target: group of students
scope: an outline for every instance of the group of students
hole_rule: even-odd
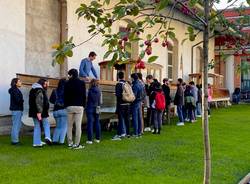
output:
[[[60,79],[57,88],[53,90],[50,97],[47,96],[47,90],[49,83],[47,79],[41,79],[36,83],[33,84],[29,94],[29,115],[33,120],[34,124],[33,143],[33,147],[41,147],[45,144],[51,145],[53,144],[57,145],[64,144],[66,135],[67,139],[68,147],[75,149],[85,148],[80,143],[82,131],[82,120],[85,109],[87,120],[87,144],[99,143],[101,138],[101,128],[99,119],[101,102],[101,92],[98,79],[91,79],[87,95],[85,81],[80,79],[76,69],[72,69],[68,71],[69,79]],[[118,81],[115,87],[116,102],[116,113],[118,116],[117,134],[111,140],[120,140],[123,138],[131,136],[135,138],[141,137],[144,131],[152,131],[153,134],[160,134],[165,113],[169,122],[170,112],[170,105],[172,101],[168,79],[164,79],[162,84],[156,79],[152,75],[148,75],[144,83],[142,73],[133,73],[131,76],[131,82],[125,80],[125,74],[121,70],[118,74]],[[193,123],[200,114],[201,100],[201,86],[196,87],[192,81],[186,86],[182,79],[178,79],[177,90],[174,99],[174,103],[177,107],[177,111],[179,119],[178,125],[184,125],[185,120]],[[21,121],[23,110],[23,96],[19,88],[22,86],[20,79],[14,78],[11,82],[11,88],[9,89],[10,99],[10,109],[12,112],[12,120],[13,124],[11,134],[11,142],[14,146],[20,144],[19,139],[19,134],[21,126]],[[56,126],[54,130],[52,139],[51,140],[50,124],[48,120],[50,103],[54,104],[53,115],[56,122]],[[41,129],[43,126],[45,137],[45,142],[42,142],[41,135]],[[132,115],[132,122],[133,132],[130,131],[130,119]],[[73,140],[73,127],[75,124],[75,136]],[[146,117],[144,120],[144,109],[147,108]],[[93,137],[94,128],[95,126],[95,140]],[[209,100],[211,100],[211,91],[209,93]]]

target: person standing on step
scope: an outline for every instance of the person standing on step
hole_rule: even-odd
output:
[[[8,91],[10,95],[10,108],[9,108],[12,114],[12,120],[11,139],[11,144],[14,145],[18,145],[20,144],[19,139],[19,135],[22,124],[22,121],[21,121],[23,113],[23,109],[24,109],[23,105],[24,101],[23,96],[19,88],[22,86],[21,80],[18,78],[13,78],[11,82],[11,87]]]
[[[56,128],[54,129],[53,138],[53,144],[58,145],[58,144],[60,145],[64,144],[65,138],[67,131],[67,127],[68,121],[67,112],[65,108],[64,101],[64,88],[66,83],[66,79],[60,79],[58,84],[57,89],[53,90],[51,95],[50,97],[50,101],[53,105],[54,103],[53,115],[55,119],[56,123]]]
[[[179,123],[178,121],[177,126],[183,126],[184,124],[183,111],[182,107],[183,109],[184,103],[184,94],[183,85],[183,81],[180,77],[177,81],[177,89],[174,100],[174,105],[178,106],[177,107],[177,112],[179,120]]]
[[[45,79],[40,79],[38,82],[33,84],[29,94],[29,117],[33,118],[34,124],[33,143],[33,147],[42,147],[43,145],[41,139],[41,124],[43,125],[45,136],[45,140],[46,144],[51,145],[52,143],[50,136],[50,125],[48,120],[49,114],[49,102],[47,94],[47,89],[49,85],[49,82]]]
[[[89,53],[89,57],[82,60],[80,65],[79,72],[79,76],[87,80],[91,79],[90,78],[90,72],[92,72],[92,73],[96,79],[98,78],[97,73],[93,65],[93,61],[95,60],[97,55],[96,53],[92,51],[92,52]]]
[[[131,103],[135,100],[134,92],[133,94],[132,88],[129,83],[125,81],[124,74],[125,73],[121,71],[119,72],[118,73],[118,80],[119,80],[115,87],[116,103],[116,111],[118,115],[118,120],[117,135],[116,135],[111,139],[114,140],[122,140],[120,139],[126,137],[130,137],[130,107]],[[124,128],[122,127],[126,127],[124,132]]]
[[[99,87],[99,81],[95,79],[92,79],[90,82],[90,87],[88,91],[87,103],[86,107],[87,123],[87,139],[86,143],[89,144],[93,144],[93,129],[95,126],[96,139],[94,140],[96,143],[100,143],[101,133],[101,128],[99,118],[100,113],[101,97],[101,91]]]
[[[64,103],[67,110],[68,116],[68,127],[67,131],[68,147],[75,149],[81,149],[85,147],[80,144],[82,130],[81,129],[82,122],[84,110],[86,103],[86,91],[85,82],[79,79],[78,75],[78,71],[76,69],[72,69],[68,71],[69,78],[70,79],[66,82],[64,90]],[[73,142],[72,134],[73,126],[75,123],[75,142]]]

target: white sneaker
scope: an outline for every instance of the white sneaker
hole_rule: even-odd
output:
[[[115,135],[112,139],[114,141],[120,141],[121,139],[119,135]]]
[[[196,121],[197,120],[192,120],[191,123],[195,123]]]
[[[100,143],[100,140],[96,139],[95,138],[94,142],[99,143]]]
[[[190,119],[186,118],[185,120],[186,122],[190,121]]]
[[[122,138],[125,138],[126,136],[126,134],[120,134],[122,135],[118,137]]]
[[[73,147],[73,143],[69,143],[68,146],[68,147],[72,148],[70,147]]]
[[[196,115],[196,117],[201,118],[203,116],[199,115]]]
[[[41,144],[33,144],[33,147],[40,148],[44,146]]]
[[[72,149],[77,149],[75,150],[81,149],[85,148],[83,147],[85,146],[78,144],[80,145],[73,145]]]
[[[91,141],[86,141],[86,144],[93,144],[93,142]]]
[[[46,145],[46,143],[42,141],[41,142],[42,145]]]
[[[146,132],[150,132],[151,130],[151,128],[149,127],[147,127],[143,130]]]
[[[178,121],[177,126],[184,126],[184,122],[179,122]]]

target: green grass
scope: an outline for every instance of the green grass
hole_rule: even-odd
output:
[[[15,147],[9,145],[9,137],[0,136],[0,183],[6,184],[11,183],[15,184],[20,183],[51,183],[55,184],[68,183],[75,184],[82,183],[101,184],[150,183],[191,184],[202,183],[203,177],[203,155],[202,134],[201,121],[194,124],[188,124],[184,127],[170,126],[164,126],[161,136],[147,133],[142,139],[129,139],[117,142],[111,141],[112,133],[104,132],[103,141],[99,144],[90,145],[82,150],[70,150],[65,147],[56,146],[39,149],[35,149],[31,147],[32,137],[22,137],[23,146]],[[250,106],[246,105],[241,105],[223,109],[213,110],[213,114],[210,120],[210,127],[212,150],[212,184],[234,184],[250,171]],[[83,141],[87,140],[84,133]]]

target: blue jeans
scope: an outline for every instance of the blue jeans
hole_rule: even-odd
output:
[[[61,109],[63,110],[54,111],[53,114],[54,117],[56,121],[56,127],[53,134],[53,142],[55,142],[64,143],[66,134],[67,132],[67,119],[68,121],[67,113],[65,109]]]
[[[33,144],[38,145],[42,144],[41,143],[41,128],[40,123],[37,118],[33,118],[34,124],[33,142]],[[45,135],[45,138],[49,138],[50,140],[50,125],[48,121],[48,118],[43,118],[42,121],[43,126]]]
[[[196,107],[196,115],[201,115],[201,103],[197,102]]]
[[[132,120],[134,132],[134,135],[138,135],[137,136],[141,134],[141,123],[142,125],[141,121],[142,123],[141,110],[141,103],[139,102],[140,103],[132,104],[131,109],[132,107],[131,111],[132,109]]]
[[[18,143],[19,141],[19,133],[22,125],[22,121],[21,121],[23,113],[22,111],[12,111],[12,123],[11,138],[11,142],[14,143]]]
[[[186,119],[188,115],[187,109],[184,104],[182,107],[182,114],[183,120],[185,120]],[[183,121],[183,122],[184,122],[184,121]]]
[[[96,114],[96,110],[92,110],[94,111],[86,111],[87,119],[87,133],[88,141],[92,141],[93,137],[93,129],[95,125],[96,140],[100,140],[101,134],[101,128],[99,118],[99,114]]]
[[[179,122],[184,122],[183,113],[183,109],[182,108],[183,106],[181,105],[177,105],[177,112],[179,120]]]
[[[128,105],[119,105],[118,108],[118,122],[119,120],[118,124],[117,135],[126,134],[126,135],[130,135],[130,106]]]

